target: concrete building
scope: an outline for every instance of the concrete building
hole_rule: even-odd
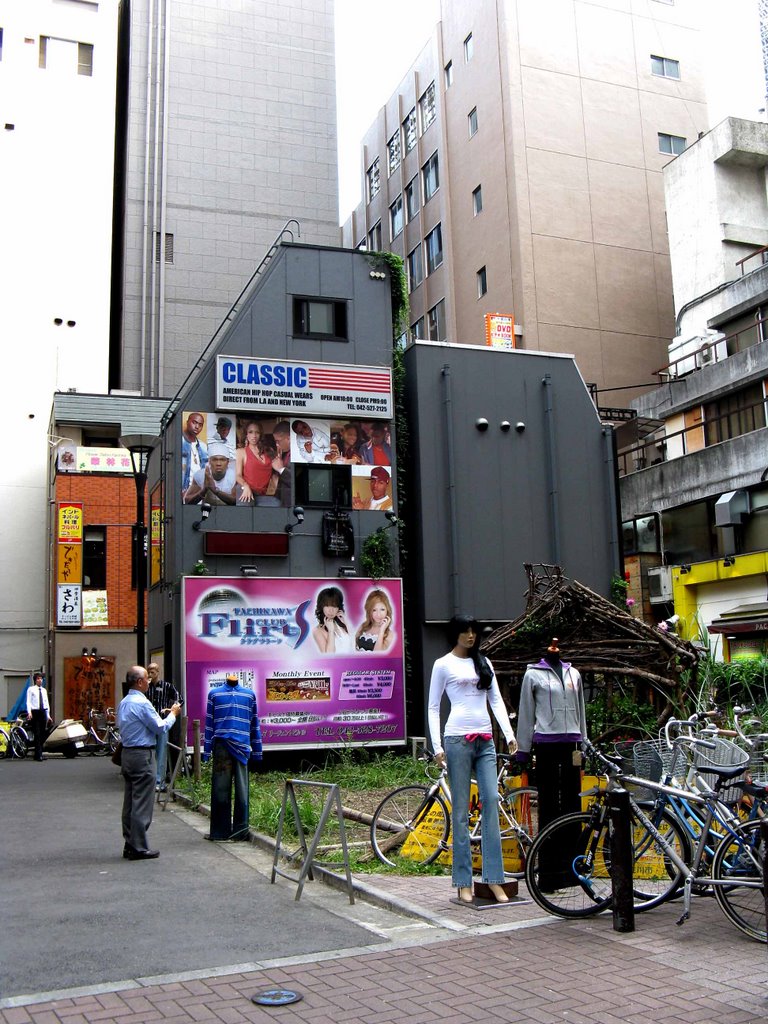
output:
[[[182,0],[171,5],[135,0],[122,6],[119,76],[122,100],[117,142],[126,171],[116,184],[124,199],[124,221],[118,217],[115,257],[110,386],[137,389],[146,395],[172,395],[184,379],[267,249],[289,219],[300,221],[302,240],[323,244],[338,243],[333,0]]]
[[[6,447],[8,467],[0,482],[0,494],[5,512],[0,572],[5,583],[0,601],[0,715],[6,711],[30,670],[46,665],[47,472],[51,448],[58,440],[48,432],[52,393],[75,387],[88,391],[103,391],[107,387],[115,104],[116,2],[64,4],[46,0],[0,0],[0,92],[3,98],[3,130],[0,134],[2,233],[0,256],[3,296],[0,313],[4,371],[0,380],[0,426]]]
[[[768,207],[765,184],[768,161],[768,129],[765,124],[729,118],[699,140],[665,169],[665,177],[678,331],[672,342],[662,386],[634,402],[638,420],[624,429],[620,455],[621,500],[627,562],[632,574],[632,591],[646,615],[658,620],[677,613],[686,637],[709,631],[717,655],[726,659],[767,653],[768,614],[764,577],[768,566],[768,350],[766,324],[768,297]]]
[[[662,178],[663,166],[707,128],[698,11],[696,0],[610,4],[573,0],[495,4],[484,0],[441,0],[441,20],[434,35],[363,139],[364,200],[343,228],[343,244],[392,249],[405,259],[410,276],[411,338],[474,344],[485,343],[485,313],[513,314],[517,347],[573,353],[584,379],[610,389],[648,382],[651,371],[663,364],[674,324]],[[608,405],[622,405],[634,392],[612,391]]]

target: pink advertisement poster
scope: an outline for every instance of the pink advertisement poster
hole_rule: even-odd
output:
[[[185,577],[183,594],[185,623],[186,715],[204,725],[208,690],[224,683],[227,673],[237,673],[240,683],[256,692],[265,750],[350,745],[392,745],[406,742],[401,580],[281,578]]]

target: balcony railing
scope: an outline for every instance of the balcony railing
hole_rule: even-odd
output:
[[[768,317],[757,318],[753,324],[729,335],[714,338],[710,341],[705,341],[699,348],[679,357],[652,373],[663,383],[677,379],[704,367],[720,362],[751,347],[762,342],[768,338],[768,329],[764,326],[768,321]]]
[[[707,419],[671,433],[655,432],[653,436],[634,446],[624,449],[618,453],[618,474],[624,476],[708,448],[728,440],[743,436],[768,425],[768,397],[760,401]]]

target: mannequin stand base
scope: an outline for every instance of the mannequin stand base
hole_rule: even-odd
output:
[[[464,901],[457,897],[452,898],[450,902],[459,906],[477,911],[479,910],[498,909],[517,906],[531,901],[517,897],[518,885],[517,880],[512,880],[503,884],[502,888],[508,897],[508,902],[498,902],[487,884],[480,882],[475,883],[472,901]]]
[[[474,884],[474,894],[475,898],[493,902],[497,902],[496,898],[487,883],[476,881]],[[501,888],[509,899],[518,896],[518,883],[517,879],[513,879],[502,884]]]

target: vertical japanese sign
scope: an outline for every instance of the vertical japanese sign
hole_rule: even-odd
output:
[[[57,580],[56,625],[60,627],[80,627],[82,623],[83,530],[83,503],[67,502],[60,502],[57,509]]]
[[[163,533],[162,510],[162,490],[160,484],[151,492],[150,511],[150,574],[149,585],[153,586],[160,582],[162,577],[162,553]]]
[[[264,579],[184,577],[185,713],[204,722],[208,692],[212,687],[224,684],[227,673],[236,673],[241,684],[255,691],[266,750],[328,746],[402,744],[406,737],[404,686],[402,592],[400,580],[280,578]]]
[[[486,341],[486,346],[509,350],[515,349],[516,345],[514,330],[514,317],[510,314],[491,313],[485,315]]]

